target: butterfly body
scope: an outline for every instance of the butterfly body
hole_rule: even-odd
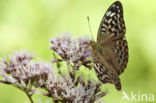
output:
[[[91,44],[90,44],[93,50],[93,56],[94,68],[96,72],[97,76],[101,82],[106,83],[111,83],[115,85],[117,90],[121,90],[121,85],[119,75],[123,72],[127,65],[128,61],[128,49],[127,42],[125,37],[126,27],[125,29],[125,24],[123,18],[123,9],[121,4],[118,0],[111,5],[104,16],[102,20],[98,31],[97,42],[92,41]]]

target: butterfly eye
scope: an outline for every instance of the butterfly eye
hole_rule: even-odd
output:
[[[90,46],[95,47],[96,43],[93,41],[91,41],[90,44]]]

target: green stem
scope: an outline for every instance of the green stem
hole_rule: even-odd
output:
[[[34,102],[32,99],[32,95],[27,92],[27,90],[25,90],[16,85],[13,84],[7,81],[0,80],[0,83],[8,84],[13,86],[24,92],[28,97],[31,102],[31,103],[35,103]]]
[[[31,102],[31,103],[35,103],[34,102],[32,99],[32,95],[28,94],[30,93],[25,92]]]

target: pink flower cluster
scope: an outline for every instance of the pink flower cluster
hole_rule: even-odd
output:
[[[92,50],[89,45],[90,41],[91,40],[85,39],[87,38],[72,39],[70,35],[66,35],[61,37],[51,39],[52,47],[51,45],[51,50],[60,56],[61,59],[55,59],[54,61],[57,63],[61,62],[59,61],[66,62],[64,65],[56,66],[57,67],[53,66],[51,62],[44,61],[43,59],[35,61],[34,58],[38,57],[31,54],[27,51],[25,50],[17,51],[6,58],[5,59],[1,58],[0,61],[0,76],[4,78],[0,80],[0,83],[10,84],[26,93],[31,102],[32,103],[34,103],[32,96],[35,92],[37,88],[44,89],[44,92],[41,92],[43,95],[52,98],[55,103],[61,102],[62,103],[94,103],[96,100],[96,103],[102,103],[98,101],[104,96],[105,96],[106,92],[101,89],[102,84],[90,78],[86,79],[84,75],[80,74],[82,75],[77,74],[77,71],[80,71],[79,67],[84,66],[89,69],[93,66],[91,66],[92,60]],[[62,72],[65,71],[67,72]]]
[[[67,34],[61,37],[56,38],[52,38],[50,41],[53,45],[51,46],[51,50],[55,51],[60,57],[62,57],[63,60],[67,62],[67,64],[72,64],[76,69],[80,69],[78,68],[83,65],[84,66],[90,69],[93,67],[90,65],[92,57],[92,48],[88,45],[90,44],[90,40],[86,38],[72,39],[72,36],[71,38],[70,33],[65,33]]]

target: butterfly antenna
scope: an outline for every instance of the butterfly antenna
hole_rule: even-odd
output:
[[[94,40],[91,29],[90,23],[89,16],[87,16],[88,23],[91,36],[92,36],[92,40],[94,41]]]

